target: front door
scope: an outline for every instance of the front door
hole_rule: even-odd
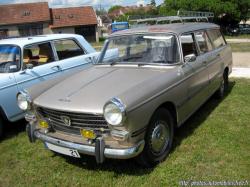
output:
[[[56,61],[50,42],[46,42],[46,43],[37,44],[28,46],[24,48],[23,53],[23,70],[19,72],[14,73],[15,78],[18,86],[18,90],[21,91],[32,86],[33,85],[43,81],[54,77],[58,75],[62,72],[60,65],[60,61]],[[17,105],[16,106],[15,110],[21,112]]]
[[[206,59],[206,55],[200,52],[199,51],[199,46],[197,46],[201,43],[197,42],[196,41],[202,37],[200,33],[189,33],[181,36],[181,42],[184,60],[187,55],[195,55],[196,59],[185,63],[183,67],[183,71],[186,75],[188,88],[187,87],[188,96],[188,100],[186,106],[187,106],[186,115],[187,116],[197,109],[204,101],[207,97],[207,94],[205,90],[209,83],[207,66]]]

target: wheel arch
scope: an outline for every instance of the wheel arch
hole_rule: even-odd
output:
[[[163,108],[167,109],[170,113],[174,120],[174,126],[177,127],[178,117],[178,115],[175,104],[172,102],[168,101],[164,103],[159,106],[154,112],[155,113],[159,108]]]
[[[8,121],[7,115],[6,114],[1,105],[0,108],[0,118],[1,118],[6,121]]]
[[[225,73],[227,73],[228,76],[229,72],[229,67],[228,66],[224,67],[223,75]]]

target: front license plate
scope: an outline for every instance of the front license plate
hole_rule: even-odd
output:
[[[80,158],[80,155],[77,150],[68,148],[62,147],[52,144],[51,144],[47,142],[45,142],[45,144],[46,148],[47,148],[58,153],[59,153],[70,156],[78,158]]]

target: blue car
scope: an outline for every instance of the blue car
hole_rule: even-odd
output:
[[[129,29],[129,23],[127,22],[115,22],[111,24],[111,29],[112,33],[123,30]]]
[[[16,38],[0,40],[0,138],[3,132],[4,121],[14,122],[23,118],[25,114],[18,107],[16,101],[17,93],[26,89],[33,85],[46,80],[54,78],[61,75],[69,75],[88,67],[99,54],[82,36],[73,34],[53,34],[49,35],[45,35],[23,38]]]

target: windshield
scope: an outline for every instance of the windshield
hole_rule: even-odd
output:
[[[112,38],[107,41],[101,56],[98,63],[111,64],[142,64],[172,64],[180,62],[180,58],[177,41],[176,37],[173,35],[156,34],[152,35],[148,34],[142,34],[138,35],[134,35],[122,36]]]
[[[20,67],[20,51],[18,47],[17,46],[5,45],[0,45],[0,73],[6,73],[13,72],[17,71]]]

